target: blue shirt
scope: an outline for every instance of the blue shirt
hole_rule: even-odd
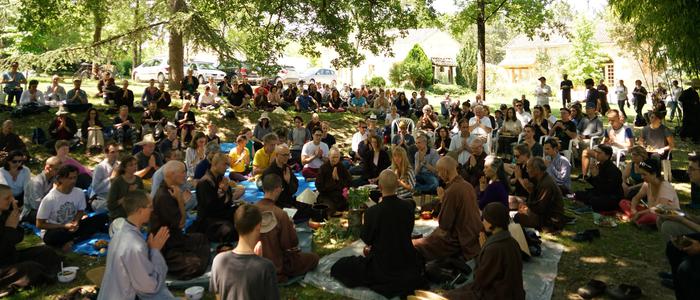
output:
[[[567,158],[558,154],[553,157],[547,169],[547,173],[552,177],[557,185],[566,187],[571,190],[571,180],[570,176],[571,170],[571,165]]]
[[[366,104],[366,98],[365,98],[362,96],[358,97],[354,97],[351,102],[352,106],[358,107],[365,106]]]
[[[20,72],[15,72],[13,75],[11,72],[7,72],[3,74],[3,80],[9,81],[5,83],[5,88],[10,88],[21,87],[20,83],[22,80],[26,80],[24,75]]]
[[[312,99],[310,96],[306,96],[302,95],[298,97],[299,105],[301,110],[308,110],[310,105],[311,99]]]

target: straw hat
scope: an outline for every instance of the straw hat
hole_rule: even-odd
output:
[[[283,108],[279,107],[275,108],[272,112],[276,114],[287,114],[287,113]]]
[[[264,211],[266,212],[262,212],[261,229],[261,233],[265,233],[269,232],[276,227],[276,226],[278,222],[276,218],[272,212],[270,211]]]
[[[65,115],[69,114],[69,113],[65,107],[64,106],[60,106],[58,111],[56,113],[57,116]]]
[[[258,121],[262,121],[262,119],[267,119],[268,121],[270,120],[267,112],[263,112],[259,118]]]
[[[700,88],[700,80],[699,78],[695,78],[691,80],[691,86],[694,88]]]
[[[312,205],[316,203],[317,194],[309,189],[310,188],[306,188],[301,194],[296,197],[296,201]]]
[[[156,140],[154,138],[153,134],[147,134],[143,136],[142,141],[141,141],[135,144],[137,145],[154,144],[156,144]]]

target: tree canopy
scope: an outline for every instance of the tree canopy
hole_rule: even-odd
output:
[[[0,67],[14,60],[31,62],[34,67],[45,68],[78,61],[108,61],[117,53],[126,53],[136,36],[155,42],[164,39],[163,29],[167,29],[170,36],[182,34],[183,44],[169,43],[170,47],[188,47],[214,51],[224,60],[243,57],[254,67],[260,68],[263,74],[272,73],[287,44],[291,42],[300,43],[302,54],[319,55],[318,47],[322,46],[335,50],[339,55],[333,62],[335,67],[357,66],[364,58],[360,51],[366,49],[373,53],[391,54],[391,46],[395,38],[405,33],[407,29],[416,27],[419,13],[425,15],[431,12],[424,9],[427,0],[402,1],[398,0],[373,1],[359,0],[197,0],[141,1],[144,22],[133,22],[134,1],[117,0],[113,1],[87,0],[64,1],[58,0],[9,0],[22,13],[9,15],[9,21],[3,25],[3,45],[7,48],[1,54]],[[106,30],[102,37],[87,38],[89,32],[98,33],[97,28]],[[183,51],[170,49],[169,55],[181,56]],[[18,24],[17,28],[10,28],[8,24]],[[46,9],[46,5],[55,6],[56,9]],[[33,17],[22,21],[25,15]]]
[[[700,74],[700,26],[696,26],[700,20],[700,6],[697,1],[677,0],[610,0],[609,4],[622,22],[629,23],[633,29],[629,38],[639,43],[643,43],[651,47],[651,51],[667,57],[671,64],[690,74],[696,75]]]

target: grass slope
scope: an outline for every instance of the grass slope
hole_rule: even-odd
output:
[[[602,279],[610,284],[629,283],[641,286],[645,295],[650,299],[673,299],[673,293],[659,284],[655,273],[668,270],[664,252],[665,245],[657,232],[642,232],[630,224],[622,224],[614,229],[601,228],[602,238],[591,243],[573,243],[570,238],[578,231],[594,227],[591,214],[579,216],[576,225],[568,226],[559,236],[545,234],[545,238],[562,244],[567,247],[560,261],[553,299],[579,299],[575,291],[592,278]],[[64,265],[75,265],[81,268],[75,282],[68,284],[60,284],[26,290],[8,299],[52,299],[63,294],[72,287],[89,283],[84,274],[90,268],[104,264],[104,258],[96,258],[69,254],[64,257]],[[236,120],[222,119],[214,112],[204,112],[197,110],[197,128],[204,131],[207,123],[212,122],[218,126],[222,140],[230,142],[235,140],[237,133],[242,126],[253,127],[262,112],[256,111],[240,115]],[[40,146],[30,144],[31,130],[36,127],[47,128],[55,109],[48,113],[15,119],[15,131],[23,137],[36,161],[30,168],[36,173],[41,169],[43,160],[49,156],[48,150]],[[331,133],[335,135],[339,147],[349,149],[351,135],[356,131],[355,124],[361,117],[347,113],[341,114],[321,113],[321,119],[329,121],[332,125]],[[282,299],[345,299],[337,295],[330,294],[314,287],[296,284],[281,289]],[[674,152],[673,168],[685,169],[687,162],[687,152],[693,147],[677,140],[677,148]],[[335,244],[316,244],[313,250],[323,256],[344,247],[345,243]],[[83,152],[70,154],[84,164],[93,166],[101,160],[101,156],[88,156]],[[293,114],[284,116],[271,114],[272,126],[291,126]],[[688,184],[674,184],[682,203],[688,203],[690,190]],[[27,247],[41,243],[40,239],[32,235],[26,237],[19,247]],[[138,101],[146,84],[133,82],[130,87],[135,93]],[[83,87],[90,95],[96,94],[96,81],[85,81]],[[433,106],[438,107],[441,97],[431,95],[430,101]],[[493,110],[506,101],[490,100],[489,105]],[[40,78],[40,88],[44,89],[49,82],[49,78]],[[558,115],[559,102],[553,99],[552,103],[554,114]],[[85,113],[71,115],[79,123],[84,119]],[[102,108],[101,99],[91,98],[90,102]],[[114,116],[101,115],[102,121],[109,123]],[[0,114],[0,121],[10,118],[9,113],[4,112]],[[573,184],[575,190],[582,190],[585,186],[577,182]],[[164,112],[168,118],[172,118],[176,110],[169,110]],[[307,113],[302,113],[303,118],[308,121],[311,116]],[[174,104],[179,107],[182,102],[174,99]],[[214,299],[213,295],[207,294],[204,299]],[[140,117],[134,113],[135,120],[140,123]],[[173,291],[179,295],[183,296],[183,291]],[[71,86],[65,83],[66,89]],[[638,134],[639,128],[634,131]],[[628,120],[632,120],[632,114]]]

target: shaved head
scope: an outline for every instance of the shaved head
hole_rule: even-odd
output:
[[[452,180],[457,175],[457,171],[458,161],[453,158],[449,156],[444,156],[437,161],[436,167],[438,175],[442,180],[447,182]]]
[[[380,188],[382,195],[396,195],[396,190],[398,186],[398,178],[394,172],[385,168],[380,174],[378,178],[378,184]]]

